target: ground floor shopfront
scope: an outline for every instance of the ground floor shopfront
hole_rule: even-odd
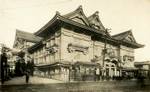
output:
[[[56,62],[57,63],[46,65],[40,65],[35,67],[34,75],[35,74],[37,76],[49,78],[58,80],[67,81],[97,81],[102,80],[115,79],[113,78],[118,77],[122,76],[119,74],[121,74],[119,69],[115,64],[111,63],[106,63],[104,67],[102,67],[99,63],[83,62],[77,62],[73,64],[68,63],[64,63]]]

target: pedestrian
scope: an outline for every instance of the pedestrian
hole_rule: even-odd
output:
[[[31,69],[31,74],[33,77],[34,69],[34,60],[32,58],[30,65],[31,63],[30,71]]]
[[[7,62],[7,60],[6,53],[2,53],[1,58],[1,83],[4,84],[4,83],[8,76],[7,77],[7,72],[8,72],[6,68]]]
[[[26,71],[25,75],[26,77],[26,83],[30,82],[29,81],[30,76],[31,72],[31,68],[30,70],[31,65],[30,61],[27,61],[26,67]]]
[[[29,83],[29,79],[30,75],[29,77],[30,73],[29,69],[27,69],[25,76],[26,74],[26,83]]]

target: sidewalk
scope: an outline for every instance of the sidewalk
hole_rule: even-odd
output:
[[[45,84],[58,83],[65,83],[62,81],[52,79],[44,78],[43,78],[35,76],[31,77],[33,76],[30,76],[29,83],[28,84]],[[25,82],[25,76],[22,77],[18,77],[10,79],[12,80],[6,81],[5,82],[3,85],[24,85],[28,83]],[[0,85],[1,85],[1,84],[0,83]]]

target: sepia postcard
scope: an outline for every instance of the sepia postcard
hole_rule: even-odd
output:
[[[149,40],[150,28],[150,0],[0,0],[0,92],[150,92],[150,54],[149,56],[150,44]]]

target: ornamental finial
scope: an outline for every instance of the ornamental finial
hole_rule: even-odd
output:
[[[57,13],[55,14],[60,15],[60,12],[58,11],[55,12]]]
[[[96,10],[95,15],[99,15],[99,11],[97,11]]]
[[[80,4],[79,9],[82,9],[82,5],[81,6]]]

